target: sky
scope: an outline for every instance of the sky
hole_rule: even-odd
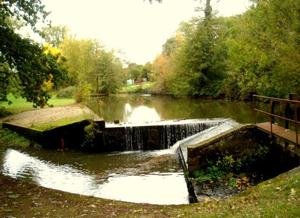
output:
[[[99,40],[106,48],[115,50],[122,59],[133,63],[142,64],[153,61],[160,52],[165,41],[173,35],[182,21],[188,21],[194,16],[198,16],[202,13],[194,11],[199,4],[199,0],[164,0],[160,3],[154,2],[151,4],[146,0],[49,0],[43,0],[47,11],[51,12],[48,18],[52,21],[52,25],[63,25],[67,26],[71,34],[79,38],[89,38]],[[251,5],[249,0],[219,0],[217,3],[213,1],[213,9],[217,9],[218,15],[227,16],[243,13]]]

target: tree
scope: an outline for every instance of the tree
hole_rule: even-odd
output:
[[[97,80],[97,82],[94,87],[96,87],[96,91],[103,94],[108,95],[112,93],[116,93],[116,91],[120,88],[123,78],[123,73],[122,64],[120,60],[111,52],[102,51],[99,57],[97,58],[96,63],[96,69],[95,73]]]
[[[41,45],[38,44],[29,39],[24,38],[16,32],[13,25],[12,26],[10,20],[18,20],[23,22],[32,28],[34,32],[39,32],[36,26],[37,23],[44,21],[47,15],[40,0],[34,0],[30,1],[22,0],[2,0],[0,3],[0,65],[0,101],[7,101],[7,95],[11,84],[17,84],[17,89],[20,95],[33,103],[34,106],[44,106],[50,97],[43,85],[50,79],[55,87],[64,79],[64,72],[57,62],[57,58],[50,53],[46,53]]]
[[[229,56],[228,61],[231,74],[227,81],[227,94],[236,93],[238,97],[243,98],[252,92],[265,95],[283,97],[291,92],[300,93],[299,87],[300,79],[300,45],[299,41],[300,35],[299,29],[300,25],[299,16],[300,18],[300,7],[299,2],[291,0],[284,1],[276,0],[268,1],[256,1],[256,6],[242,16],[235,18],[232,22],[234,31],[228,38],[227,42],[229,49]],[[234,86],[234,90],[229,88]]]
[[[123,72],[122,65],[119,59],[115,56],[113,52],[108,52],[104,50],[104,49],[98,41],[87,39],[79,39],[68,37],[66,37],[60,46],[62,53],[66,60],[64,64],[68,70],[70,80],[69,81],[68,85],[71,85],[86,88],[87,85],[91,87],[92,91],[95,93],[100,93],[107,94],[114,93],[120,87],[123,76]]]
[[[226,48],[223,44],[223,30],[220,22],[221,21],[213,17],[209,0],[207,0],[205,6],[204,15],[206,16],[202,19],[194,20],[188,25],[184,25],[180,28],[185,31],[184,34],[184,42],[177,50],[175,55],[173,55],[172,72],[169,82],[169,88],[171,92],[176,95],[191,95],[193,96],[218,95],[226,70]]]
[[[59,46],[67,35],[67,27],[65,26],[50,26],[42,28],[41,34],[45,41],[55,47],[59,47]]]

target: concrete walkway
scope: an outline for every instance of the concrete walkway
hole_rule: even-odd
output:
[[[43,131],[45,126],[57,127],[70,124],[74,122],[78,122],[89,119],[96,120],[100,120],[100,118],[92,111],[87,107],[83,105],[79,104],[72,105],[66,106],[47,108],[40,109],[29,111],[24,112],[14,115],[10,116],[2,120],[3,123],[7,123],[11,125],[19,126],[29,128],[39,129],[40,126]]]

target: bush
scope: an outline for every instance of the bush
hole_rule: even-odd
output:
[[[72,86],[70,86],[59,90],[57,93],[57,98],[73,98],[75,93],[76,87]]]
[[[5,107],[0,107],[0,117],[5,117],[11,115],[12,113],[8,111],[7,110]]]
[[[92,88],[90,84],[84,82],[80,84],[76,87],[75,95],[75,99],[77,103],[79,103],[89,98],[91,94]]]
[[[80,145],[83,150],[88,151],[96,151],[97,147],[96,145],[96,141],[97,133],[98,135],[101,131],[98,130],[97,125],[95,122],[91,121],[90,124],[84,127],[84,140],[81,145]]]

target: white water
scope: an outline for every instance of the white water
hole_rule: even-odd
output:
[[[113,128],[120,127],[125,129],[124,139],[125,143],[126,150],[144,150],[144,145],[146,145],[148,140],[153,140],[152,136],[156,139],[155,144],[161,149],[167,149],[171,147],[174,143],[178,141],[196,134],[204,130],[213,126],[217,126],[225,122],[229,121],[225,119],[186,119],[184,120],[174,120],[156,121],[136,123],[119,123],[121,124],[106,123],[106,128]],[[151,133],[151,128],[146,130],[142,127],[153,127],[153,133]],[[149,138],[151,134],[155,134],[153,135]],[[128,110],[130,111],[129,105]]]

